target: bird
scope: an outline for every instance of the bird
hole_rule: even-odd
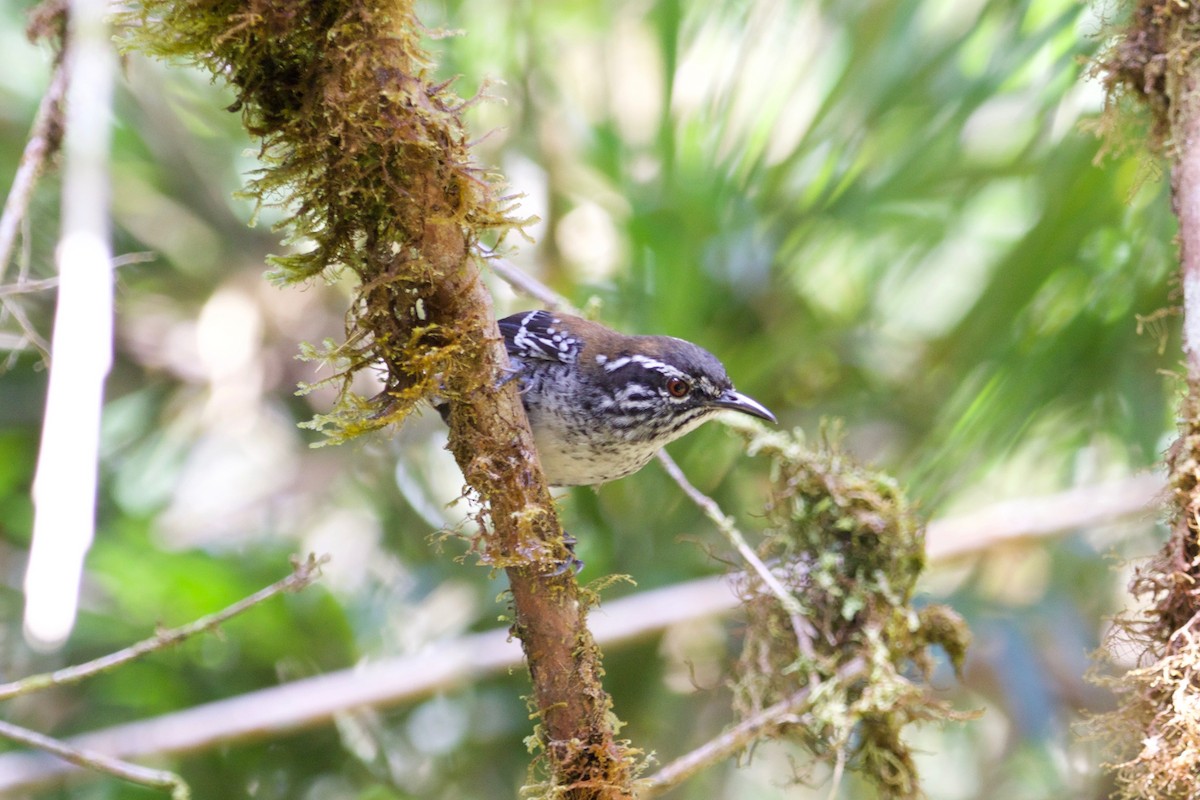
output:
[[[776,416],[758,401],[735,390],[723,364],[712,353],[689,341],[662,335],[625,335],[602,324],[571,315],[541,310],[514,313],[498,322],[527,415],[544,475],[551,486],[599,485],[631,475],[646,465],[661,448],[723,411],[732,410],[776,424]]]

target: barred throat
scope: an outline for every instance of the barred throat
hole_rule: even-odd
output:
[[[605,423],[612,428],[614,437],[627,442],[654,443],[656,448],[671,442],[689,432],[714,415],[718,410],[704,406],[671,409],[668,413],[661,413],[661,405],[636,406],[629,404],[616,413],[610,410]]]
[[[646,465],[663,446],[698,426],[715,413],[715,409],[702,406],[689,406],[664,409],[660,398],[650,403],[651,388],[645,386],[646,397],[635,386],[622,393],[620,408],[611,396],[600,400],[593,398],[590,405],[572,402],[552,389],[554,382],[544,380],[552,370],[524,377],[525,389],[535,385],[540,391],[527,392],[524,396],[542,466],[549,483],[560,486],[603,484],[633,474]]]

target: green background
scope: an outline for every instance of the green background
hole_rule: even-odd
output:
[[[471,0],[418,6],[425,25],[461,34],[429,41],[438,74],[488,98],[468,111],[479,163],[500,170],[539,223],[506,243],[516,263],[626,332],[664,333],[697,341],[721,357],[739,388],[813,436],[826,418],[840,420],[846,449],[897,476],[930,519],[1152,469],[1172,437],[1179,345],[1172,316],[1175,225],[1158,163],[1138,151],[1097,160],[1100,143],[1086,128],[1105,100],[1085,61],[1105,40],[1106,11],[1070,1],[552,2]],[[257,162],[227,94],[194,71],[127,56],[115,102],[113,160],[115,252],[155,251],[157,259],[118,272],[116,355],[104,415],[97,540],[87,562],[80,619],[68,646],[53,655],[30,652],[20,638],[21,591],[46,370],[36,352],[5,351],[0,390],[0,677],[11,678],[93,657],[230,603],[286,573],[289,553],[317,551],[334,557],[319,586],[261,607],[210,636],[78,686],[7,704],[5,718],[57,736],[91,730],[419,649],[422,645],[500,624],[502,581],[468,559],[458,538],[435,542],[438,528],[469,530],[459,476],[434,413],[392,434],[321,450],[298,424],[329,408],[330,393],[293,394],[321,374],[295,358],[300,343],[340,336],[351,287],[340,281],[279,290],[264,280],[266,254],[283,252],[268,208],[250,228],[251,204],[233,196]],[[961,685],[946,668],[933,682],[956,707],[985,709],[979,721],[914,731],[930,798],[1105,797],[1101,750],[1074,726],[1112,699],[1082,679],[1111,614],[1126,606],[1127,559],[1152,552],[1160,535],[1149,512],[1140,520],[1005,548],[930,570],[923,596],[965,613],[977,637]],[[526,677],[521,671],[398,707],[348,715],[335,727],[170,760],[201,798],[482,798],[515,796],[527,769]],[[637,580],[606,589],[607,599],[722,571],[728,546],[656,465],[599,491],[572,490],[560,505],[590,579],[621,572]],[[725,673],[736,650],[737,619],[692,626],[605,653],[606,681],[629,739],[664,762],[715,735],[730,719]],[[48,48],[24,40],[24,7],[0,9],[0,176],[12,175],[50,69]],[[670,447],[687,474],[752,531],[760,524],[765,465],[740,454],[737,439],[712,424]],[[712,769],[673,796],[684,798],[827,797],[824,765],[812,769],[813,789],[789,783],[803,754],[764,745],[748,766]],[[4,275],[52,276],[59,184],[51,173],[36,192],[23,253]],[[98,779],[45,797],[116,798],[157,796],[115,781]],[[52,291],[18,300],[43,336],[50,335]],[[500,312],[534,306],[495,282]],[[852,777],[839,796],[863,796]],[[5,313],[0,334],[19,332]]]

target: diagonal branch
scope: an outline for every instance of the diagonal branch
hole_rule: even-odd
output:
[[[62,105],[67,85],[67,71],[61,63],[56,67],[49,85],[39,104],[29,136],[21,156],[0,217],[0,282],[3,282],[21,224],[26,216],[34,188],[43,171],[46,161],[58,148],[61,142]]]
[[[169,771],[149,768],[127,762],[99,753],[71,746],[61,741],[7,722],[0,719],[0,736],[15,742],[50,753],[67,762],[76,766],[101,772],[147,787],[171,791],[172,800],[189,800],[191,795],[187,785],[179,775]]]
[[[801,716],[809,704],[813,686],[803,688],[786,698],[733,726],[721,734],[682,756],[666,764],[652,775],[637,783],[639,800],[649,800],[675,788],[688,779],[714,764],[737,755],[760,739],[770,735],[782,726],[801,723]],[[837,678],[843,681],[854,680],[867,670],[861,659],[855,659],[838,671]]]
[[[313,583],[320,575],[320,567],[328,558],[311,555],[302,561],[298,559],[294,562],[292,574],[219,611],[177,628],[160,631],[154,636],[118,651],[79,665],[75,665],[48,673],[43,673],[0,685],[0,701],[52,687],[72,684],[116,668],[150,653],[173,646],[195,635],[213,630],[228,620],[281,593],[300,591]]]

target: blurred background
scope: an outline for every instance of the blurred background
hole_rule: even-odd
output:
[[[1172,315],[1175,224],[1158,164],[1138,150],[1097,160],[1100,143],[1086,128],[1104,104],[1086,60],[1105,40],[1110,9],[1069,0],[525,1],[419,2],[428,28],[460,31],[429,42],[440,77],[457,76],[460,94],[488,96],[469,112],[479,162],[499,169],[539,221],[509,255],[524,269],[626,332],[671,334],[697,341],[721,357],[738,386],[814,437],[825,419],[840,419],[846,449],[895,475],[930,519],[1154,470],[1172,437],[1179,343]],[[437,531],[469,529],[459,476],[435,413],[347,446],[313,449],[318,436],[296,425],[329,408],[330,393],[294,394],[322,373],[296,358],[300,343],[340,336],[350,288],[337,280],[279,290],[263,279],[266,255],[283,251],[271,208],[259,213],[235,194],[257,161],[227,93],[193,70],[130,56],[123,61],[112,161],[117,253],[153,251],[157,258],[118,271],[116,360],[104,410],[98,538],[88,558],[79,623],[62,651],[35,654],[21,640],[21,589],[32,518],[30,495],[46,380],[43,359],[10,311],[0,312],[0,672],[2,680],[91,658],[223,606],[288,573],[288,554],[313,551],[333,556],[318,586],[261,607],[208,636],[77,686],[8,703],[7,719],[57,736],[92,730],[382,658],[499,624],[504,584]],[[945,669],[933,681],[948,702],[985,711],[977,721],[913,731],[930,799],[1105,797],[1099,746],[1079,736],[1078,720],[1112,700],[1083,679],[1110,615],[1125,608],[1130,560],[1153,552],[1163,535],[1150,510],[1140,517],[933,566],[923,583],[923,602],[947,602],[967,617],[977,637],[961,684]],[[271,742],[227,746],[171,761],[201,798],[511,798],[526,779],[527,677],[520,671]],[[654,463],[631,479],[565,494],[560,508],[586,565],[581,581],[623,572],[637,581],[605,589],[606,600],[723,571],[729,547]],[[664,762],[713,737],[731,718],[724,680],[737,646],[737,619],[716,619],[606,651],[606,684],[629,739]],[[25,41],[25,1],[0,5],[0,176],[10,181],[51,68],[48,50]],[[752,532],[760,523],[766,468],[717,425],[709,425],[669,448],[689,476]],[[826,798],[825,766],[812,770],[813,789],[791,783],[800,752],[763,745],[748,766],[711,769],[673,798]],[[59,181],[51,174],[40,184],[18,254],[0,283],[53,275]],[[100,778],[44,797],[141,798],[158,794]],[[54,296],[51,290],[12,299],[39,334],[49,338]],[[499,312],[535,306],[495,281]],[[838,796],[870,796],[850,777]]]

